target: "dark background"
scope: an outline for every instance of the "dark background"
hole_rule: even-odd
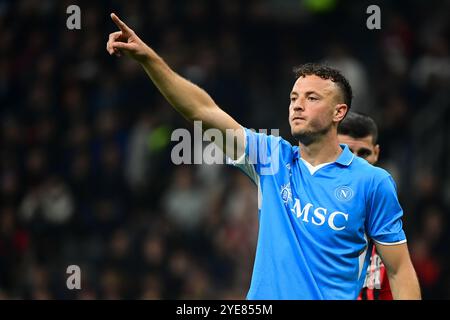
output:
[[[0,223],[0,299],[243,299],[248,291],[257,235],[257,188],[237,169],[219,165],[174,165],[171,160],[171,133],[175,128],[193,128],[164,101],[138,64],[126,58],[111,57],[105,50],[108,34],[117,30],[108,14],[115,12],[167,61],[172,68],[208,91],[218,104],[241,124],[251,128],[279,128],[282,136],[292,142],[287,119],[290,91],[294,81],[292,67],[305,62],[326,62],[341,69],[351,82],[355,95],[353,110],[370,114],[379,125],[381,152],[379,164],[394,176],[404,211],[404,225],[412,258],[426,299],[450,299],[449,207],[450,203],[450,85],[449,24],[450,1],[353,1],[327,0],[239,1],[235,0],[187,1],[27,1],[0,1],[0,104],[1,108]],[[66,267],[79,264],[82,272],[82,289],[70,291],[66,286]],[[366,7],[375,3],[381,7],[381,30],[368,30]],[[71,3],[81,7],[81,30],[68,30],[66,9]]]

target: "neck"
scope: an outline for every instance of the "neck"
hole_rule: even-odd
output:
[[[309,163],[314,166],[324,163],[333,162],[338,158],[342,151],[337,138],[337,134],[326,134],[319,139],[307,145],[305,145],[300,142],[299,144],[301,157]],[[330,133],[332,133],[330,129]]]

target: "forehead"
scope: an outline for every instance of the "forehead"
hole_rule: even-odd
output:
[[[348,145],[350,148],[355,149],[366,148],[370,149],[374,147],[373,142],[373,137],[370,135],[363,138],[355,138],[351,137],[351,136],[338,134],[338,137],[339,143],[343,143]]]
[[[337,85],[330,79],[323,79],[318,76],[314,75],[308,75],[304,77],[299,77],[294,84],[292,90],[293,93],[301,94],[310,91],[315,91],[324,94],[334,94],[337,89]]]

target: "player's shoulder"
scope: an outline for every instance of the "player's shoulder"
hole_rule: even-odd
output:
[[[277,141],[285,141],[284,139],[279,136],[278,131],[272,130],[266,131],[268,130],[263,130],[257,131],[254,129],[250,128],[242,127],[246,136],[254,137],[256,138]]]
[[[353,170],[359,173],[364,179],[373,183],[378,183],[386,179],[391,177],[391,174],[386,170],[380,167],[372,165],[364,159],[360,157],[355,156],[352,162],[351,166]]]
[[[253,129],[245,128],[244,127],[245,134],[251,138],[261,141],[261,140],[265,140],[268,144],[272,144],[277,147],[281,147],[283,151],[293,151],[293,147],[290,142],[286,140],[277,133],[279,132],[271,130],[267,132],[265,131],[258,132]]]

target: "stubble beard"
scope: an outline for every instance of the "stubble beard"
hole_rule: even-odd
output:
[[[307,129],[303,130],[301,130],[298,132],[292,132],[293,137],[300,143],[305,146],[311,145],[311,144],[320,140],[330,131],[332,124],[316,130]]]

